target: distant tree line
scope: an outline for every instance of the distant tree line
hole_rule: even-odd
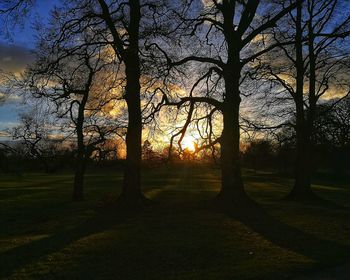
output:
[[[16,144],[11,143],[10,146],[3,143],[0,147],[2,161],[0,167],[2,172],[11,172],[36,171],[49,173],[74,168],[72,161],[76,156],[76,149],[74,141],[48,138],[48,131],[42,121],[39,126],[34,113],[30,115],[26,114],[22,115],[21,124],[11,131],[12,137],[17,140]],[[341,100],[335,105],[330,102],[326,102],[317,109],[321,114],[315,123],[315,132],[313,136],[315,158],[313,163],[312,173],[323,172],[346,177],[350,171],[348,160],[350,156],[350,96]],[[293,127],[285,127],[274,130],[272,133],[264,134],[264,137],[253,137],[246,140],[241,148],[242,167],[258,172],[262,170],[276,172],[282,175],[293,176],[296,151],[296,136]],[[101,167],[111,165],[118,166],[123,159],[120,150],[124,149],[121,143],[105,142],[89,161],[95,167],[98,163]],[[182,151],[173,149],[170,162],[195,161],[214,165],[218,165],[220,161],[220,154],[213,155],[210,148],[199,152],[193,151]],[[164,147],[160,152],[154,149],[151,141],[145,140],[142,145],[142,160],[145,167],[156,167],[163,164],[169,163],[169,147]]]

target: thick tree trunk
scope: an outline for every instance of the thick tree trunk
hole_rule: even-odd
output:
[[[129,118],[128,123],[128,128],[126,138],[126,149],[127,153],[126,157],[124,175],[123,187],[121,196],[129,200],[139,199],[143,197],[141,190],[141,148],[142,126],[141,116],[140,99],[139,71],[136,65],[138,65],[138,59],[134,56],[127,67],[127,75],[126,98],[128,109]]]
[[[139,1],[130,1],[130,14],[129,37],[130,44],[128,49],[126,51],[125,63],[126,69],[126,91],[125,98],[128,108],[128,128],[126,138],[126,149],[127,153],[126,157],[122,193],[120,198],[133,201],[143,199],[144,197],[141,191],[141,149],[142,127],[140,95],[140,76],[139,45],[139,34],[140,8]]]
[[[240,59],[241,43],[241,37],[232,27],[232,19],[234,16],[234,3],[224,2],[225,9],[223,13],[224,19],[224,32],[228,47],[228,57],[227,62],[223,70],[223,76],[225,83],[225,93],[222,110],[223,116],[223,130],[220,143],[221,147],[221,178],[222,184],[218,199],[230,207],[240,205],[244,205],[248,198],[244,190],[244,186],[241,173],[240,158],[240,137],[239,114],[241,98],[240,97],[240,78],[242,67]]]
[[[84,178],[86,162],[86,154],[84,140],[84,135],[83,131],[84,129],[84,118],[85,106],[87,102],[88,98],[88,89],[84,94],[79,104],[78,113],[78,117],[76,121],[77,145],[77,154],[75,174],[72,199],[74,201],[80,201],[84,199]]]
[[[139,28],[141,16],[140,0],[129,0],[129,22],[127,30],[128,34],[128,44],[126,45],[121,38],[112,18],[106,1],[100,0],[99,1],[106,23],[112,34],[116,51],[123,61],[125,66],[126,85],[124,97],[128,108],[128,127],[126,137],[126,156],[122,192],[119,198],[119,202],[122,201],[126,202],[126,207],[136,201],[143,200],[144,197],[141,191],[141,148],[142,126],[140,94],[140,74],[139,43]]]
[[[295,167],[295,180],[294,185],[292,190],[286,199],[296,200],[300,200],[311,199],[315,196],[314,195],[311,188],[311,170],[312,172],[311,163],[311,144],[310,133],[304,128],[300,128],[300,130],[297,134],[297,141]]]
[[[221,137],[221,180],[222,182],[219,197],[226,201],[231,202],[236,202],[241,200],[245,196],[244,186],[241,173],[240,161],[239,144],[240,139],[239,130],[238,117],[239,103],[237,100],[237,103],[230,106],[223,112],[223,116],[224,128]]]
[[[312,153],[313,147],[312,143],[313,121],[314,117],[313,108],[310,108],[309,107],[307,121],[300,117],[297,119],[296,128],[297,139],[296,144],[295,174],[295,180],[293,188],[289,195],[288,194],[287,199],[296,200],[306,200],[315,198],[315,194],[313,192],[311,188],[312,166]]]
[[[239,87],[239,64],[233,65],[228,64],[227,75],[225,78],[225,88],[226,92],[223,107],[223,130],[220,143],[221,147],[221,179],[222,183],[220,192],[218,196],[219,199],[232,206],[243,203],[248,199],[244,189],[244,185],[241,172],[240,159],[240,138],[239,115],[240,102],[241,102]]]
[[[74,184],[73,195],[72,197],[73,201],[82,201],[84,198],[84,178],[86,166],[86,161],[83,154],[79,153],[77,157],[76,167],[74,180]]]
[[[296,36],[295,40],[296,54],[296,60],[295,64],[297,73],[296,80],[296,92],[294,98],[296,109],[296,134],[297,140],[296,145],[297,153],[295,163],[295,182],[292,190],[286,199],[297,200],[313,199],[314,195],[311,189],[311,138],[313,126],[314,108],[316,105],[316,101],[314,97],[315,87],[315,74],[313,53],[313,49],[311,49],[310,55],[310,67],[311,72],[309,90],[309,107],[308,112],[304,107],[304,80],[305,70],[303,52],[303,47],[302,34],[303,30],[302,25],[302,2],[297,6],[296,27]],[[309,41],[309,45],[314,43]]]

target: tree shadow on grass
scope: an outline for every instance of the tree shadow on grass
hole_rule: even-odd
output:
[[[0,278],[7,278],[18,269],[31,263],[34,263],[42,257],[56,252],[62,249],[68,245],[78,240],[91,235],[108,230],[114,226],[127,222],[127,221],[136,217],[142,209],[141,207],[132,210],[116,206],[109,205],[98,210],[93,217],[83,222],[72,229],[68,230],[60,231],[48,237],[33,241],[24,245],[8,250],[0,254]]]
[[[31,195],[36,195],[40,193],[46,193],[55,191],[58,186],[56,187],[52,187],[59,183],[64,183],[68,181],[67,178],[63,178],[65,179],[60,179],[49,181],[45,181],[38,183],[30,183],[18,186],[19,187],[1,187],[0,190],[0,196],[1,200],[3,200],[12,199],[20,196]]]
[[[350,207],[339,203],[334,200],[322,197],[317,193],[316,192],[314,199],[311,200],[299,201],[299,203],[303,203],[303,206],[305,206],[313,208],[317,208],[324,211],[324,210],[331,211],[350,211]],[[284,202],[288,202],[288,199],[284,198]]]
[[[276,245],[307,257],[315,261],[317,267],[332,266],[344,262],[350,258],[350,246],[343,245],[333,241],[323,239],[284,223],[273,217],[269,214],[258,204],[252,201],[252,202],[246,205],[239,205],[238,207],[224,208],[219,209],[223,210],[231,217],[238,220]],[[328,202],[324,202],[320,204],[323,205],[330,206]]]

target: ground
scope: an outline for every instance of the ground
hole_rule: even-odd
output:
[[[245,216],[223,213],[216,209],[211,202],[217,193],[220,185],[218,169],[204,166],[170,166],[145,170],[143,176],[143,184],[146,196],[154,202],[139,213],[124,214],[108,204],[120,191],[121,173],[109,171],[90,173],[86,177],[86,200],[82,202],[71,202],[72,175],[67,173],[50,175],[32,173],[19,176],[2,175],[0,182],[0,279],[201,279],[310,279],[302,277],[322,272],[321,267],[344,267],[350,260],[350,183],[342,180],[319,179],[313,186],[314,191],[326,200],[322,202],[303,204],[281,200],[290,190],[292,180],[279,177],[269,173],[245,173],[246,188],[250,196],[262,206],[261,212]]]

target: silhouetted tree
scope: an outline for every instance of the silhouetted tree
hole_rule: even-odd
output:
[[[34,110],[21,114],[20,119],[20,124],[12,129],[10,132],[14,140],[17,140],[21,142],[25,148],[24,151],[27,157],[37,159],[41,163],[44,168],[45,172],[49,172],[54,171],[55,168],[51,162],[55,154],[56,147],[54,147],[55,143],[50,139],[50,135],[53,131],[53,123],[49,119],[45,117],[46,111],[35,108]]]
[[[273,152],[274,154],[274,148],[271,142],[267,140],[263,139],[261,140],[257,140],[250,142],[247,148],[244,152],[243,156],[249,166],[253,167],[253,168],[255,172],[259,169],[271,168],[272,166],[272,162],[274,157]]]
[[[349,168],[348,163],[350,152],[350,99],[349,96],[334,104],[333,100],[319,106],[318,106],[316,115],[320,115],[315,119],[313,141],[315,142],[318,155],[324,163],[325,166],[333,169],[336,174],[340,175],[344,175]]]
[[[153,111],[157,109],[153,106],[152,100],[156,95],[160,78],[154,74],[156,73],[153,63],[149,63],[150,58],[145,47],[145,42],[151,38],[157,37],[162,31],[162,25],[156,19],[162,17],[167,9],[167,1],[147,0],[111,1],[98,0],[100,11],[94,15],[103,21],[109,34],[108,44],[112,47],[122,66],[123,74],[125,78],[125,86],[124,99],[127,105],[128,114],[128,121],[126,139],[126,159],[122,192],[120,199],[132,202],[143,200],[144,196],[141,190],[140,180],[141,174],[140,172],[142,153],[141,141],[143,121],[146,125],[154,116]],[[145,105],[141,105],[141,100],[145,101]]]
[[[191,76],[195,73],[194,69],[202,70],[203,72],[192,84],[187,97],[181,97],[180,101],[164,100],[169,105],[175,105],[179,107],[188,105],[188,117],[180,133],[184,134],[192,119],[193,113],[198,104],[207,104],[209,111],[208,118],[214,116],[212,111],[221,113],[223,122],[221,136],[209,144],[214,145],[219,142],[221,147],[221,156],[222,184],[218,199],[226,204],[231,205],[242,203],[248,199],[245,192],[241,173],[240,156],[240,128],[239,119],[242,90],[241,85],[250,74],[247,70],[252,62],[264,54],[275,48],[280,43],[267,45],[260,44],[260,37],[264,36],[275,26],[278,21],[293,10],[301,1],[294,1],[289,5],[279,7],[273,3],[262,5],[261,1],[252,0],[242,1],[227,0],[219,1],[190,1],[190,5],[183,9],[188,12],[173,11],[178,23],[179,36],[177,44],[184,48],[190,44],[192,48],[188,48],[179,55],[176,46],[171,54],[161,44],[153,43],[153,47],[164,54],[170,69],[182,71],[184,66],[188,65],[191,69]],[[195,96],[196,89],[200,93]]]
[[[54,105],[57,117],[61,119],[68,119],[68,123],[64,123],[65,127],[63,132],[64,137],[69,138],[72,131],[75,136],[77,146],[74,185],[72,199],[78,201],[84,199],[84,178],[87,162],[96,150],[101,150],[100,146],[109,138],[118,135],[118,131],[123,130],[108,114],[113,108],[113,103],[121,98],[112,91],[118,86],[115,82],[114,66],[105,49],[95,46],[90,33],[82,31],[75,36],[76,43],[69,42],[74,38],[65,39],[62,35],[66,22],[62,24],[60,20],[61,13],[56,13],[53,18],[52,25],[42,34],[36,54],[36,63],[28,70],[28,87],[35,98],[46,98]]]
[[[274,99],[275,109],[280,110],[284,116],[289,112],[288,108],[292,108],[291,112],[294,116],[289,118],[294,121],[288,124],[294,126],[296,134],[295,184],[288,198],[291,199],[312,199],[314,195],[311,189],[311,175],[313,168],[313,148],[312,137],[314,133],[314,124],[316,117],[317,104],[325,97],[332,98],[332,93],[342,91],[345,96],[348,90],[343,88],[347,85],[346,79],[341,77],[345,66],[346,50],[341,48],[337,42],[349,35],[350,16],[346,14],[341,20],[338,15],[344,9],[343,4],[335,0],[320,1],[308,0],[298,2],[296,13],[291,13],[279,30],[275,30],[272,40],[280,44],[279,48],[280,52],[276,50],[271,56],[262,61],[263,66],[262,77],[268,79],[277,86],[268,89]],[[279,58],[272,62],[272,55]],[[281,42],[293,42],[284,44]]]

